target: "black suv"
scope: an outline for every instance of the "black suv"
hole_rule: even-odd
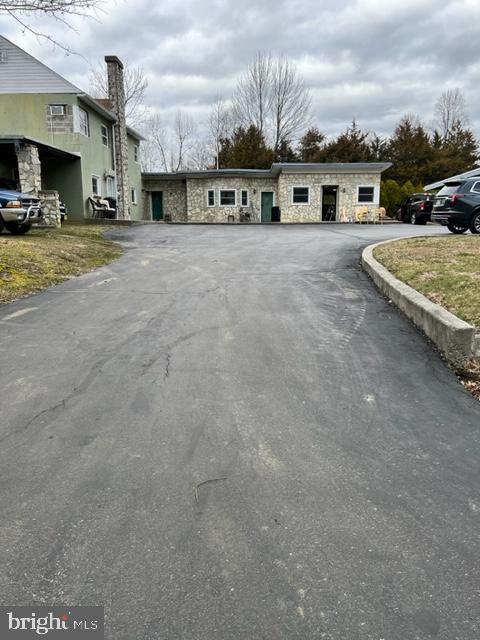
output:
[[[396,204],[396,216],[399,221],[416,225],[424,225],[430,221],[433,204],[433,196],[426,193],[414,193],[406,198],[403,203]]]
[[[431,221],[444,225],[453,233],[460,234],[466,232],[469,228],[472,233],[476,234],[480,233],[480,177],[446,182],[444,186],[435,197]]]

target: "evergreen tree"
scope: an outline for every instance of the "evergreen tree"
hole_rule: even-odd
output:
[[[228,138],[221,141],[219,157],[219,168],[268,169],[275,160],[275,155],[273,150],[267,146],[263,135],[255,125],[250,125],[247,130],[240,126],[235,130],[231,138]]]
[[[323,149],[320,155],[323,156],[323,161],[328,162],[363,162],[370,161],[371,157],[371,149],[368,141],[369,133],[361,130],[354,120],[350,126],[334,140],[327,144]]]
[[[299,161],[307,163],[313,163],[323,161],[320,160],[325,143],[326,137],[317,127],[312,127],[307,130],[301,139],[299,144],[298,153]]]
[[[406,115],[399,122],[390,141],[388,150],[393,166],[388,172],[388,177],[403,183],[410,179],[416,183],[423,182],[435,157],[435,150],[428,134],[424,127],[418,119],[410,115]]]
[[[276,162],[293,163],[298,162],[298,157],[291,145],[289,141],[285,140],[281,140],[277,151],[275,156]]]

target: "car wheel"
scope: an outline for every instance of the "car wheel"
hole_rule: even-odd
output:
[[[447,229],[448,227],[449,231],[455,234],[462,234],[466,232],[468,228],[463,226],[452,224],[447,224]]]
[[[479,234],[480,232],[480,212],[477,212],[474,216],[470,224],[470,231],[474,234]]]
[[[5,225],[6,229],[12,234],[17,235],[23,235],[27,233],[31,228],[31,225],[21,225],[15,222],[9,222],[5,223]]]

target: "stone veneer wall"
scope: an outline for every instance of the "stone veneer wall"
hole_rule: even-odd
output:
[[[320,222],[322,218],[322,186],[338,186],[337,215],[338,221],[343,213],[347,216],[354,216],[358,208],[368,206],[379,207],[380,179],[380,174],[290,174],[283,172],[279,178],[279,205],[281,209],[281,221],[298,223],[313,222]],[[357,190],[359,186],[374,186],[376,190],[377,201],[370,205],[359,204],[357,200]],[[293,186],[310,186],[310,204],[292,204],[291,199],[292,190]]]
[[[239,221],[240,209],[250,213],[252,223],[261,221],[261,191],[273,191],[275,195],[275,205],[277,201],[278,195],[277,187],[278,183],[275,178],[219,177],[217,178],[192,178],[187,180],[187,198],[188,222],[228,223],[228,215],[235,215],[235,222]],[[219,206],[219,190],[230,190],[237,190],[237,206]],[[249,194],[249,207],[241,207],[240,190],[247,190]],[[215,207],[207,207],[207,191],[215,189]]]
[[[41,165],[38,152],[38,148],[34,145],[28,144],[22,144],[16,153],[18,165],[18,170],[20,186],[22,192],[37,198],[38,194],[41,189]]]
[[[180,180],[148,178],[144,176],[143,181],[144,192],[143,205],[143,220],[152,220],[152,211],[151,192],[156,191],[163,192],[163,209],[164,215],[169,214],[172,222],[187,222],[187,190],[186,183]]]
[[[130,193],[128,143],[126,126],[125,107],[124,70],[122,62],[115,56],[105,56],[105,60],[107,65],[107,73],[109,98],[113,105],[113,110],[116,117],[116,121],[114,125],[114,148],[117,195],[117,218],[120,219],[130,220]]]
[[[54,190],[43,190],[38,193],[41,202],[41,206],[44,218],[44,225],[47,226],[60,227],[61,223],[60,204],[58,191]]]

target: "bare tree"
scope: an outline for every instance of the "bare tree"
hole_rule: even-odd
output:
[[[140,148],[142,169],[145,171],[157,171],[168,172],[169,166],[167,159],[169,154],[169,137],[161,118],[158,114],[152,114],[146,121],[142,129],[146,139],[142,143]]]
[[[148,81],[142,66],[130,65],[127,61],[124,66],[125,100],[125,111],[127,122],[133,126],[140,126],[146,119],[148,114],[147,109],[144,104],[145,96],[148,85]],[[98,98],[103,98],[109,95],[108,86],[108,79],[105,65],[103,63],[90,71],[90,84],[92,95]]]
[[[282,141],[291,141],[307,123],[311,102],[310,94],[302,78],[299,77],[296,67],[283,56],[275,61],[272,66],[271,97],[270,104],[273,133],[273,143],[275,151],[279,149]]]
[[[469,121],[464,94],[457,88],[444,91],[439,98],[435,108],[436,124],[443,139],[449,138],[452,132],[455,127],[468,127]]]
[[[0,16],[4,15],[9,17],[16,21],[23,29],[39,37],[44,38],[69,52],[72,50],[67,46],[60,43],[52,36],[38,30],[31,25],[30,21],[40,16],[45,16],[53,18],[61,22],[65,25],[71,28],[70,19],[76,16],[86,16],[103,4],[103,0],[0,0]]]
[[[193,120],[189,115],[179,109],[175,118],[173,130],[173,143],[171,153],[171,171],[178,171],[185,167],[188,154],[193,145],[193,140],[195,132],[195,128]]]
[[[214,152],[216,163],[216,168],[219,169],[219,157],[221,141],[229,135],[231,127],[231,112],[225,102],[221,97],[217,97],[212,106],[208,121],[208,127]]]
[[[191,147],[186,165],[189,168],[196,170],[206,170],[212,168],[213,160],[213,155],[210,146],[206,140],[197,140]]]
[[[233,98],[233,112],[235,120],[238,125],[246,128],[253,123],[263,136],[265,132],[271,102],[272,67],[273,65],[271,55],[259,52],[254,61],[239,79]]]

